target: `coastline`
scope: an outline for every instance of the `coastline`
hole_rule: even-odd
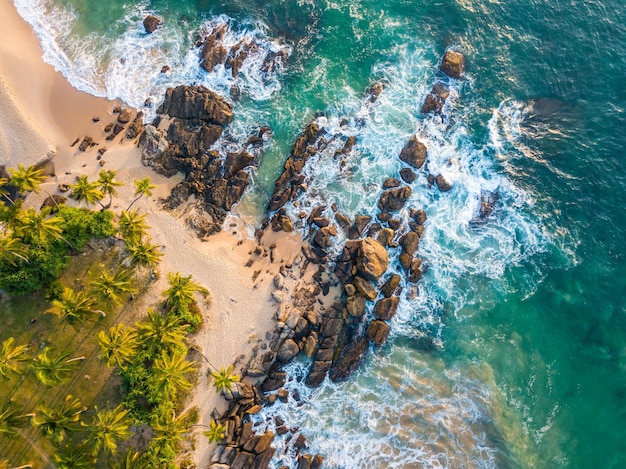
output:
[[[0,35],[0,122],[0,166],[11,167],[41,163],[51,157],[52,166],[48,165],[49,177],[41,186],[51,193],[57,193],[58,185],[73,183],[77,175],[85,175],[94,180],[102,168],[117,171],[116,179],[123,183],[110,208],[115,212],[123,211],[134,197],[133,181],[148,177],[158,186],[151,198],[142,198],[133,206],[146,215],[153,241],[162,247],[163,257],[158,269],[161,274],[145,298],[155,299],[166,288],[169,271],[188,275],[211,292],[211,304],[199,304],[204,316],[204,323],[200,331],[193,337],[194,347],[209,360],[212,369],[248,360],[257,346],[275,329],[275,316],[278,304],[272,297],[272,277],[278,274],[280,265],[290,262],[300,253],[301,241],[296,234],[278,237],[268,234],[268,242],[275,246],[275,256],[267,256],[267,249],[262,248],[264,255],[254,256],[258,243],[249,237],[242,222],[232,216],[224,223],[229,229],[211,237],[208,243],[199,239],[185,223],[184,213],[177,214],[160,209],[159,199],[166,197],[180,180],[180,174],[167,178],[142,165],[140,151],[132,140],[105,142],[104,126],[118,117],[111,110],[122,103],[91,96],[75,89],[51,66],[43,62],[41,49],[35,34],[19,15],[9,0],[0,0],[0,14],[5,20]],[[199,379],[188,401],[188,407],[199,406],[199,424],[207,424],[212,420],[211,413],[215,408],[222,408],[227,404],[215,391],[206,375],[207,365],[199,361]],[[198,438],[195,454],[196,460],[206,462],[210,454],[207,439]],[[81,152],[73,142],[89,135],[99,145]],[[30,194],[27,204],[38,207],[46,197],[46,193]],[[101,160],[96,159],[98,149],[107,146]]]

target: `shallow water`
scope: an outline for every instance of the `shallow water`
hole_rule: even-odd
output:
[[[273,129],[273,139],[240,210],[247,221],[257,220],[295,137],[318,111],[326,114],[318,121],[337,141],[307,165],[309,192],[291,211],[304,210],[318,202],[335,203],[347,214],[373,214],[382,180],[401,169],[397,155],[407,139],[416,131],[429,146],[428,170],[434,174],[441,172],[455,187],[446,194],[427,187],[425,171],[415,180],[410,205],[425,209],[429,217],[419,252],[428,268],[416,298],[403,297],[389,344],[374,353],[350,381],[310,391],[297,382],[306,364],[293,364],[293,387],[298,387],[304,403],[278,404],[258,418],[271,423],[276,414],[305,433],[311,443],[310,453],[321,452],[330,468],[517,467],[626,468],[623,432],[626,422],[626,261],[624,253],[626,173],[622,161],[626,140],[626,11],[620,1],[495,1],[445,0],[434,3],[417,0],[367,1],[170,1],[14,0],[21,14],[32,24],[42,40],[46,60],[62,71],[74,86],[96,95],[125,100],[152,113],[167,86],[203,83],[228,97],[233,86],[242,92],[229,133],[237,137],[265,124]],[[261,52],[249,60],[236,80],[222,69],[209,74],[199,68],[195,40],[199,30],[228,21],[234,42],[243,37],[254,38]],[[437,76],[437,63],[448,46],[466,52],[467,79],[452,84],[452,96],[442,119],[420,116],[419,107]],[[259,70],[265,52],[281,48],[290,54],[284,66],[267,75]],[[482,192],[499,192],[495,212],[483,222],[475,223]],[[333,147],[354,134],[358,142],[341,172]],[[144,33],[140,22],[148,12],[164,16],[165,25],[151,36]],[[364,103],[364,89],[378,79],[387,85],[375,104]],[[275,465],[295,463],[286,455]],[[163,64],[173,69],[163,75]]]

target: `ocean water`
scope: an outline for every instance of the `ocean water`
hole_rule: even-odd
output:
[[[307,436],[311,453],[322,453],[329,468],[626,468],[626,248],[626,170],[623,163],[626,146],[626,10],[621,0],[552,1],[390,0],[283,1],[133,0],[14,0],[21,15],[34,27],[43,45],[44,59],[61,71],[75,87],[100,96],[119,98],[152,114],[167,86],[202,83],[228,97],[233,86],[241,93],[229,138],[245,135],[264,124],[273,128],[272,142],[238,211],[249,223],[257,223],[295,137],[314,116],[334,140],[306,168],[309,190],[290,210],[295,213],[321,203],[335,203],[347,214],[373,214],[384,177],[398,177],[400,149],[414,132],[429,146],[428,171],[444,174],[454,187],[446,194],[427,187],[425,170],[419,173],[409,205],[427,210],[428,222],[418,251],[428,269],[418,288],[405,288],[389,343],[372,353],[350,381],[309,390],[301,384],[307,363],[291,363],[289,388],[298,389],[301,400],[273,406],[257,418],[260,425],[272,428],[276,415]],[[198,67],[197,35],[222,23],[229,23],[228,45],[250,37],[258,46],[236,79],[220,67],[210,74]],[[452,94],[441,117],[423,116],[418,110],[437,75],[438,61],[448,48],[464,51],[468,62],[464,81],[451,81]],[[482,193],[498,192],[495,212],[483,222],[476,221]],[[333,158],[335,147],[354,134],[358,141],[344,168]],[[267,52],[286,51],[288,60],[268,74],[260,69]],[[280,438],[275,466],[295,467],[293,450]],[[148,12],[163,16],[165,25],[152,35],[144,34],[141,22]],[[386,85],[376,103],[366,103],[363,90],[377,80]]]

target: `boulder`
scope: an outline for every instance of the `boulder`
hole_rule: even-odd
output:
[[[386,341],[388,337],[390,330],[390,326],[383,321],[379,320],[372,320],[368,326],[366,334],[368,339],[377,346],[382,346]]]
[[[133,117],[133,112],[132,110],[128,108],[124,108],[119,113],[117,121],[121,124],[127,124]]]
[[[239,171],[249,166],[254,165],[255,161],[255,157],[247,152],[243,151],[238,153],[228,153],[224,163],[224,175],[226,178],[230,178]]]
[[[411,168],[402,168],[400,171],[400,176],[403,181],[408,184],[414,182],[417,176]]]
[[[331,368],[329,375],[330,379],[335,382],[345,381],[357,368],[363,359],[368,349],[369,343],[368,339],[365,337],[361,337],[345,347],[337,360]]]
[[[450,190],[451,190],[452,186],[444,177],[441,173],[435,177],[435,182],[437,186],[441,192],[446,192]]]
[[[427,155],[427,150],[426,146],[422,143],[414,136],[406,143],[399,156],[400,160],[408,164],[414,168],[418,169],[422,167],[426,159]]]
[[[410,217],[419,225],[423,225],[425,222],[427,218],[425,211],[418,209],[411,209],[410,212]]]
[[[126,135],[126,139],[133,139],[140,135],[144,131],[143,116],[143,112],[139,112],[131,124],[128,128]]]
[[[233,111],[232,106],[217,94],[203,86],[188,86],[182,85],[174,88],[170,88],[166,91],[165,100],[158,110],[159,114],[165,114],[182,119],[197,119],[222,126],[224,126],[231,122],[233,115]]]
[[[365,232],[367,225],[371,222],[372,218],[373,217],[369,216],[362,215],[360,216],[356,216],[355,219],[354,228],[355,228],[358,235],[359,236],[363,236]]]
[[[449,89],[445,84],[441,83],[435,83],[432,88],[430,92],[426,97],[423,105],[421,109],[421,114],[426,114],[432,112],[436,114],[440,114],[446,101],[450,94]]]
[[[374,315],[377,319],[384,320],[388,320],[392,318],[396,313],[399,302],[399,297],[393,295],[392,297],[379,300],[376,304],[374,310]]]
[[[368,237],[361,241],[356,264],[358,270],[365,279],[375,282],[387,270],[388,262],[388,253],[378,240]]]
[[[445,54],[440,67],[440,71],[452,78],[459,79],[462,77],[464,65],[464,55],[458,52],[452,51],[447,51]]]
[[[90,147],[93,141],[92,137],[86,136],[85,136],[79,146],[79,150],[84,152],[85,151]]]
[[[149,15],[144,18],[143,23],[146,33],[150,34],[154,32],[162,23],[162,21],[160,18],[153,15]]]
[[[388,213],[400,210],[405,204],[412,194],[412,190],[408,185],[385,191],[382,193],[378,203],[378,208],[383,212]]]
[[[277,360],[283,363],[286,363],[292,360],[299,352],[299,348],[297,344],[294,340],[290,339],[286,339],[279,351],[277,356]]]
[[[353,283],[357,291],[363,295],[366,298],[372,301],[376,298],[377,294],[376,290],[371,283],[361,277],[357,276],[353,279]]]
[[[383,183],[382,187],[385,189],[389,189],[398,187],[402,184],[401,183],[398,179],[394,178],[387,178]]]
[[[403,251],[411,256],[413,256],[417,250],[419,243],[420,239],[416,232],[410,231],[401,238],[400,243],[403,249]]]
[[[297,469],[309,469],[311,468],[312,460],[312,456],[308,454],[303,454],[298,457],[298,460]]]
[[[481,194],[481,202],[479,210],[479,217],[482,219],[489,217],[493,213],[495,206],[499,199],[499,195],[497,191],[492,192],[483,191]]]
[[[390,246],[395,235],[395,231],[390,228],[385,228],[380,231],[380,232],[378,236],[378,241],[384,246]]]
[[[54,194],[51,194],[53,195],[48,196],[43,202],[40,208],[40,210],[45,208],[49,208],[53,210],[54,211],[60,205],[64,204],[66,201],[66,197]]]
[[[364,297],[360,295],[354,295],[349,297],[346,301],[346,309],[349,315],[356,318],[364,316],[365,310],[366,302]]]
[[[222,23],[213,29],[210,34],[205,37],[202,49],[200,55],[201,59],[200,66],[209,72],[213,71],[216,65],[223,64],[227,56],[228,52],[222,43],[222,41],[228,29],[228,25],[226,23]]]
[[[399,286],[401,281],[401,277],[397,274],[392,274],[387,280],[382,287],[381,291],[386,298],[390,298]]]

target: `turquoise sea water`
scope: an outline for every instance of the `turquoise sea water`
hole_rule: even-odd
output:
[[[318,111],[327,114],[319,121],[331,134],[357,135],[357,147],[342,173],[329,155],[322,154],[307,167],[309,191],[295,212],[316,202],[336,203],[347,214],[372,213],[384,176],[397,176],[399,150],[414,131],[429,145],[429,171],[445,174],[455,187],[446,194],[427,188],[424,172],[413,184],[411,205],[426,209],[429,218],[419,251],[429,269],[417,292],[406,289],[389,344],[374,353],[350,381],[339,385],[327,383],[313,392],[302,387],[297,379],[307,364],[293,363],[291,386],[299,388],[304,403],[275,406],[258,419],[265,424],[278,415],[307,434],[313,452],[323,453],[330,468],[494,467],[503,468],[626,468],[626,248],[626,170],[623,164],[626,146],[626,10],[621,0],[565,1],[394,0],[390,1],[169,1],[15,0],[19,10],[40,35],[47,60],[64,73],[75,87],[141,107],[150,96],[156,104],[168,85],[203,83],[227,96],[233,84],[243,91],[231,133],[243,135],[265,123],[273,129],[273,139],[240,211],[251,222],[257,219],[295,137]],[[209,28],[217,21],[228,21],[236,39],[253,36],[263,51],[285,49],[290,55],[283,69],[268,75],[260,72],[261,55],[251,58],[236,81],[221,69],[210,75],[199,69],[193,44],[199,28]],[[438,61],[448,47],[465,52],[467,59],[466,79],[455,83],[443,119],[419,115],[420,104],[436,78]],[[494,214],[483,223],[474,223],[482,190],[501,194]],[[164,16],[165,26],[149,37],[142,32],[141,20],[149,12]],[[363,103],[364,89],[378,79],[387,85],[375,105]],[[275,465],[295,465],[288,452]],[[160,74],[162,65],[171,65],[172,73]]]

